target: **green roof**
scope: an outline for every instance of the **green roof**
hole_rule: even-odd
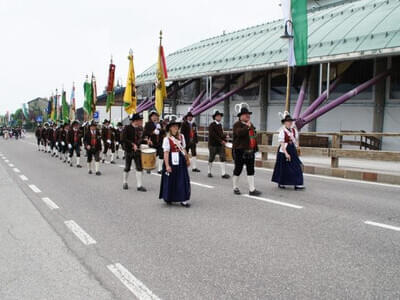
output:
[[[364,57],[386,56],[400,53],[400,0],[359,0],[357,1],[347,1],[310,10],[308,14],[309,38],[308,60],[309,64],[331,61],[339,61]],[[166,57],[169,80],[180,80],[197,77],[255,70],[272,69],[287,65],[287,54],[288,44],[286,40],[280,38],[284,31],[283,20],[278,20],[214,37],[201,41],[172,53]],[[155,82],[155,64],[143,73],[137,76],[137,83],[141,84]]]

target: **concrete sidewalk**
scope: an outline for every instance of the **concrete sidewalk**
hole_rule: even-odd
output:
[[[0,165],[0,291],[0,299],[8,300],[15,299],[27,299],[31,300],[38,299],[112,299],[112,295],[100,285],[82,265],[40,214],[17,184],[8,174],[1,163]]]

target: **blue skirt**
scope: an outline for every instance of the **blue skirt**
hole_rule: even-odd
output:
[[[161,180],[159,198],[164,200],[166,202],[182,202],[190,200],[191,192],[190,179],[187,166],[186,164],[186,160],[183,154],[179,152],[179,165],[173,166],[171,163],[172,172],[167,174],[165,164],[164,162],[163,167]],[[172,161],[171,154],[170,152],[169,157],[170,162]]]
[[[278,149],[277,156],[272,178],[272,181],[277,183],[281,185],[290,185],[299,186],[303,185],[303,178],[302,163],[298,156],[296,147],[292,144],[288,144],[286,149],[288,153],[291,157],[291,161],[287,161],[284,153],[279,152],[280,146]]]

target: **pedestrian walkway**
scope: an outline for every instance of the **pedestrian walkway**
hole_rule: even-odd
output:
[[[0,263],[0,299],[69,299],[112,299],[111,294],[102,287],[80,263],[50,226],[39,213],[25,194],[7,173],[2,164],[0,164]]]

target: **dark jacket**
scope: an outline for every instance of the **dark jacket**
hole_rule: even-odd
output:
[[[115,131],[115,141],[119,143],[121,143],[122,139],[122,133],[123,127],[121,131],[119,128],[116,128]]]
[[[156,125],[151,121],[150,121],[145,124],[143,136],[152,142],[153,145],[151,146],[154,148],[158,148],[162,146],[163,139],[165,136],[165,132],[160,123],[160,128],[159,130],[160,132],[158,135],[154,134],[154,130],[156,129]]]
[[[94,134],[96,138],[96,142],[95,151],[100,151],[102,150],[101,137],[100,131],[96,129]],[[90,145],[92,150],[91,140],[92,142],[92,133],[90,129],[89,128],[86,132],[86,133],[84,136],[84,143],[86,150],[87,148],[87,146]]]
[[[192,127],[193,133],[194,134],[192,140],[190,137],[190,124],[188,121],[184,121],[182,124],[181,129],[181,134],[183,134],[185,139],[186,145],[188,146],[191,144],[196,144],[198,143],[197,126],[195,122],[192,123]]]
[[[250,128],[246,125],[241,122],[242,121],[237,121],[233,126],[233,149],[251,150],[250,149],[250,139],[249,132]],[[253,128],[254,129],[254,133],[256,133],[255,128],[253,124],[251,128]],[[258,147],[256,147],[255,151],[258,151]]]
[[[50,142],[54,142],[54,129],[50,127],[50,128],[47,129],[47,138]]]
[[[68,134],[70,130],[66,131],[68,130],[63,129],[61,132],[60,136],[61,135],[60,139],[62,143],[63,141],[66,145],[68,144],[67,137]]]
[[[115,143],[115,132],[114,128],[110,127],[109,128],[103,127],[101,133],[103,142],[106,143],[108,139],[111,140],[112,143]]]
[[[222,146],[222,142],[224,141],[226,142],[227,140],[222,127],[222,124],[217,124],[215,121],[210,124],[208,129],[209,133],[208,140],[208,146],[210,147]]]
[[[69,144],[73,145],[78,144],[76,145],[82,146],[82,135],[79,129],[76,131],[73,130],[73,129],[68,131],[67,142]],[[75,134],[76,132],[77,141],[75,144]]]
[[[36,128],[35,133],[36,138],[40,139],[41,137],[41,132],[42,128]]]
[[[141,127],[136,127],[136,128],[131,125],[126,125],[123,130],[122,135],[122,142],[124,146],[125,151],[129,152],[133,152],[134,151],[133,146],[134,143],[139,148],[141,144],[147,143],[144,141],[143,132],[143,128]]]

